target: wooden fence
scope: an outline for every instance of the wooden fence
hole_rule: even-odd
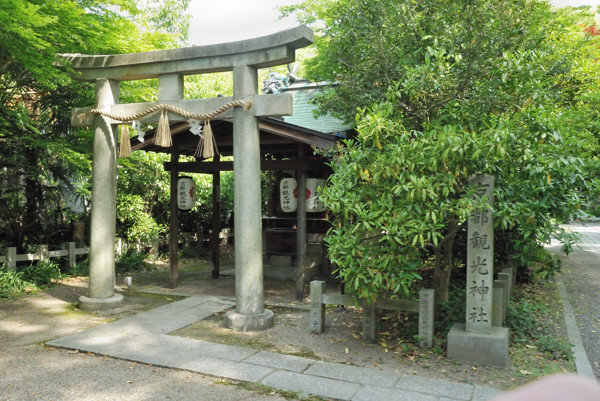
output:
[[[28,261],[46,260],[50,258],[64,258],[69,268],[76,266],[76,257],[79,255],[89,254],[89,248],[77,248],[74,242],[64,243],[65,249],[55,250],[50,251],[48,245],[37,245],[35,253],[21,254],[17,254],[15,246],[7,248],[6,256],[0,256],[0,264],[5,263],[8,270],[15,270],[17,262]]]

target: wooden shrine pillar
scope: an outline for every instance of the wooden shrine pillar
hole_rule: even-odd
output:
[[[306,182],[307,174],[304,168],[303,158],[304,156],[302,146],[300,144],[298,154],[298,167],[297,171],[298,199],[297,209],[296,240],[296,297],[298,301],[304,301],[304,284],[305,280],[304,267],[306,248],[306,229],[307,225],[306,220]]]
[[[211,243],[213,267],[212,274],[213,279],[219,278],[220,274],[220,243],[219,234],[221,229],[220,224],[220,171],[218,167],[212,175],[212,224]],[[213,163],[218,165],[221,156],[217,155],[213,159]]]
[[[175,149],[171,154],[171,161],[172,167],[170,171],[170,204],[169,227],[169,253],[170,275],[170,288],[176,288],[178,284],[178,254],[179,232],[178,214],[177,195],[177,188],[179,172],[177,165],[179,158],[179,154]]]

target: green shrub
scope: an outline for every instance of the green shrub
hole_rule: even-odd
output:
[[[544,353],[552,359],[556,360],[565,359],[569,360],[572,356],[571,349],[572,346],[569,342],[551,335],[545,335],[540,337],[536,344],[539,350]]]
[[[54,281],[59,280],[62,276],[59,265],[55,262],[51,260],[44,260],[34,264],[30,265],[23,270],[25,280],[26,280],[40,287],[51,285]]]
[[[513,297],[507,307],[507,311],[506,326],[510,329],[511,337],[514,342],[527,342],[532,343],[543,334],[543,328],[540,326],[538,316],[546,313],[546,308],[541,304],[534,303],[524,298]]]
[[[117,273],[133,272],[138,271],[142,271],[149,267],[148,263],[146,263],[146,259],[147,255],[133,250],[130,250],[120,256],[117,260],[115,264],[115,269]]]
[[[74,277],[89,276],[89,259],[87,258],[78,263],[72,268],[68,271],[67,275]]]
[[[1,265],[0,268],[0,298],[5,298],[17,296],[23,293],[32,287],[32,283],[28,282],[24,277],[24,272],[14,270],[8,271],[5,265]]]

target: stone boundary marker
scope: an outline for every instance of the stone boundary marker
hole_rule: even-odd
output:
[[[434,308],[435,301],[433,289],[422,289],[419,294],[419,301],[404,300],[398,299],[385,299],[369,304],[362,303],[364,316],[363,323],[363,337],[365,340],[374,341],[376,337],[376,309],[417,312],[419,316],[419,325],[418,334],[421,346],[431,347],[433,342]],[[309,333],[322,334],[325,328],[325,305],[343,305],[347,306],[356,304],[355,299],[349,295],[325,293],[325,281],[312,281],[310,284],[310,314]]]

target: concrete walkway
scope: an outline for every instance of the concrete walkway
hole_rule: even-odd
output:
[[[442,380],[386,372],[373,368],[364,368],[245,348],[173,336],[169,333],[233,306],[233,301],[224,298],[205,296],[195,296],[101,326],[48,342],[47,345],[72,349],[148,364],[179,369],[240,381],[258,383],[280,390],[286,390],[340,400],[367,401],[389,400],[416,401],[486,401],[501,393],[501,390]]]
[[[569,340],[573,346],[573,353],[578,374],[597,380],[600,374],[600,311],[600,222],[591,222],[585,224],[575,223],[563,226],[565,230],[579,233],[581,237],[579,246],[574,248],[573,252],[567,256],[560,252],[561,244],[554,240],[547,249],[558,254],[562,262],[562,271],[556,275],[556,279],[560,296],[562,300],[565,319]]]

